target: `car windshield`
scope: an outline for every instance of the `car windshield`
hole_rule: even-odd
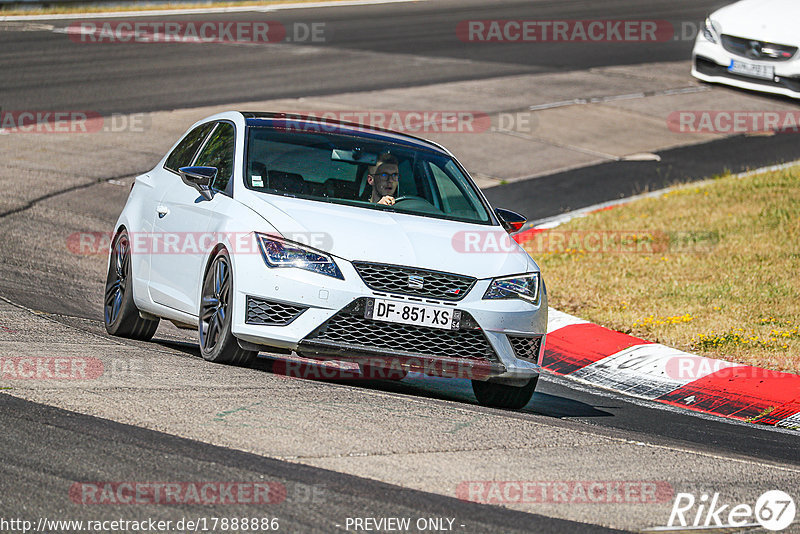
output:
[[[250,126],[247,149],[245,184],[248,188],[260,192],[350,205],[370,209],[379,209],[445,219],[487,224],[492,223],[489,213],[475,188],[452,158],[437,152],[384,141],[341,134],[294,132],[279,129]],[[373,185],[378,179],[397,183],[385,187],[389,187],[373,194]],[[377,204],[375,198],[381,198],[386,193],[395,201],[393,205]]]

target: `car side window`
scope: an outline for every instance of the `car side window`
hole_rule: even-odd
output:
[[[214,123],[206,123],[195,128],[188,134],[183,139],[168,157],[165,163],[164,167],[177,173],[179,168],[191,165],[192,160],[208,134],[214,126]]]
[[[195,160],[194,165],[199,166],[216,167],[218,172],[213,184],[214,189],[221,191],[225,191],[232,176],[235,144],[235,130],[232,124],[225,122],[220,122]]]
[[[486,218],[480,216],[479,211],[474,208],[481,202],[471,190],[463,190],[453,180],[447,168],[440,168],[437,164],[431,163],[430,169],[440,196],[442,204],[442,210],[446,213],[459,217],[470,218],[476,218],[480,220],[486,220]],[[448,162],[448,166],[452,165],[452,162]]]

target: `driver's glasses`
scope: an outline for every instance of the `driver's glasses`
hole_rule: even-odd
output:
[[[399,179],[399,173],[380,173],[371,175],[375,178],[380,178],[384,180],[391,180],[398,181]]]

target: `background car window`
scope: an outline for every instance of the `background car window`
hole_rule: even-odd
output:
[[[184,137],[184,138],[176,147],[168,157],[165,163],[165,167],[170,170],[177,172],[180,167],[189,166],[205,138],[214,126],[214,123],[207,123],[197,127]]]
[[[216,190],[225,191],[232,175],[235,143],[235,129],[231,123],[220,122],[212,133],[208,141],[197,157],[194,163],[195,166],[201,166],[216,167],[218,171],[213,185]]]

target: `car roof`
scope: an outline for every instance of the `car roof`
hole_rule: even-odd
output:
[[[362,137],[367,139],[405,145],[410,147],[426,149],[451,155],[445,148],[431,141],[390,130],[361,124],[337,120],[290,113],[272,112],[240,112],[246,120],[247,126],[282,128],[286,128],[287,121],[291,121],[292,128],[300,132],[306,131],[313,132],[327,132]],[[306,125],[309,130],[303,130]],[[325,129],[320,129],[323,124]],[[332,124],[335,128],[331,129]]]

